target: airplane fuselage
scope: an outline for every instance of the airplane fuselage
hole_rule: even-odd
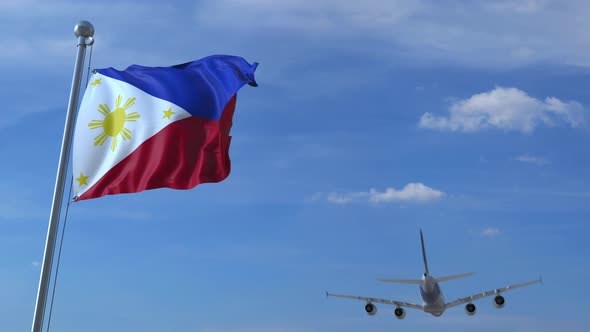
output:
[[[451,275],[435,278],[430,275],[427,261],[423,235],[421,230],[420,233],[421,243],[424,266],[424,272],[421,279],[377,279],[383,282],[392,282],[397,283],[419,285],[419,290],[422,300],[422,304],[417,304],[401,301],[397,301],[389,299],[382,299],[369,297],[339,294],[330,294],[326,292],[326,296],[333,296],[358,300],[366,301],[365,310],[368,315],[372,316],[377,313],[377,308],[373,303],[379,303],[396,306],[394,312],[395,318],[402,319],[406,316],[404,308],[418,309],[437,317],[442,315],[445,310],[460,305],[465,304],[465,311],[467,315],[471,316],[476,313],[476,307],[472,302],[481,298],[490,296],[494,296],[493,303],[497,308],[503,308],[505,299],[500,294],[509,290],[530,285],[541,282],[541,279],[526,282],[494,289],[478,293],[446,303],[441,289],[439,285],[440,282],[466,277],[475,274],[473,272]]]
[[[420,293],[423,300],[423,310],[426,312],[438,317],[444,312],[445,308],[445,301],[444,296],[439,285],[433,277],[425,274],[422,278],[422,281],[419,287]]]

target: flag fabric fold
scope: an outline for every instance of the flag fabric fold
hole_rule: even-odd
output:
[[[237,56],[215,55],[184,64],[168,67],[148,67],[133,65],[121,71],[112,68],[98,69],[90,79],[80,106],[76,124],[73,147],[74,200],[81,200],[95,198],[107,195],[138,192],[157,188],[190,189],[201,183],[221,182],[229,175],[231,166],[229,155],[230,133],[238,90],[245,84],[257,86],[254,75],[258,63],[251,65],[242,58]]]

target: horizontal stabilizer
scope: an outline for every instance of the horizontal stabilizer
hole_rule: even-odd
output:
[[[396,283],[415,284],[421,284],[422,280],[404,279],[377,279],[378,281]]]
[[[467,273],[448,276],[437,278],[436,279],[437,282],[441,282],[456,279],[466,277],[475,274],[475,272],[471,272]]]

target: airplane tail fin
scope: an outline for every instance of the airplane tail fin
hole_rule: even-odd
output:
[[[417,279],[377,279],[378,281],[395,283],[416,284],[421,284],[423,280]],[[425,250],[424,241],[423,237],[422,230],[420,230],[420,234],[422,250],[424,265],[425,271],[425,275],[429,275],[428,267]]]
[[[470,273],[465,273],[461,274],[448,276],[437,278],[436,279],[437,282],[439,282],[451,280],[466,277],[475,274],[475,272],[468,272]]]
[[[420,230],[421,245],[422,249],[423,259],[425,271],[425,275],[429,275],[429,273],[427,261],[425,249],[423,234],[421,228]]]

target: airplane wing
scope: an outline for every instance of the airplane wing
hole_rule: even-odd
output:
[[[537,280],[535,280],[523,283],[508,286],[488,291],[472,295],[467,297],[461,298],[451,302],[445,303],[445,309],[466,303],[467,303],[489,296],[499,294],[503,292],[517,288],[526,286],[541,282],[541,278]]]
[[[396,301],[392,300],[382,299],[367,297],[347,295],[335,294],[331,294],[326,291],[326,296],[331,296],[359,300],[374,303],[378,303],[394,305],[396,306],[416,309],[423,310],[422,305],[419,305],[401,301]]]

